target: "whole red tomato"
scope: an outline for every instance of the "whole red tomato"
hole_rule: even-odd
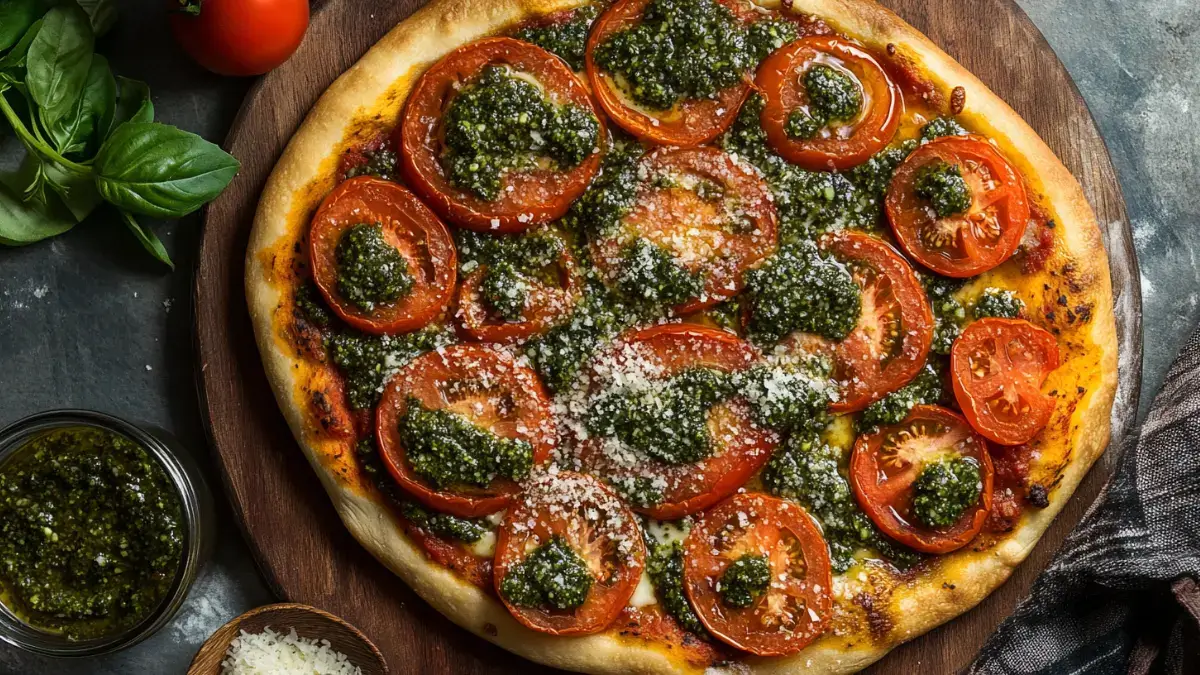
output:
[[[170,18],[173,32],[177,40],[193,59],[205,68],[222,75],[241,76],[259,75],[274,69],[288,59],[301,43],[309,22],[309,0],[170,0],[173,11]]]

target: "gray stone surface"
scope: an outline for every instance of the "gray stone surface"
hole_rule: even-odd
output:
[[[154,423],[174,431],[205,463],[209,462],[194,385],[191,286],[199,223],[195,217],[157,228],[179,266],[170,274],[148,258],[110,213],[102,212],[69,234],[23,250],[0,249],[0,425],[48,408],[88,407]],[[1195,258],[1200,246],[1200,137],[1193,121],[1200,108],[1200,4],[1194,0],[1019,0],[1067,65],[1097,119],[1112,152],[1128,204],[1143,273],[1146,335],[1144,413],[1171,359],[1195,323],[1200,307],[1200,271]],[[248,608],[271,601],[226,510],[220,516],[218,551],[175,621],[152,640],[116,656],[70,662],[31,658],[0,646],[0,675],[78,673],[88,675],[181,674],[202,640],[219,625]],[[118,73],[150,82],[160,119],[219,141],[224,135],[249,82],[216,78],[191,65],[171,42],[159,0],[123,0],[119,26],[99,44]],[[10,168],[18,155],[10,139],[0,139],[0,168]]]

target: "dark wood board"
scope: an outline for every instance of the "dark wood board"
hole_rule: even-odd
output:
[[[549,673],[458,628],[431,608],[357,544],[341,524],[285,424],[270,391],[253,338],[244,298],[243,261],[258,196],[274,163],[308,110],[329,84],[396,23],[421,3],[417,0],[327,0],[315,9],[306,42],[289,62],[257,83],[248,94],[225,145],[244,165],[230,189],[208,208],[196,279],[195,296],[201,398],[225,488],[241,527],[268,585],[284,600],[314,605],[338,615],[359,627],[381,648],[394,672],[475,674],[504,672]],[[1013,0],[883,0],[889,6],[980,77],[1025,118],[1080,180],[1105,232],[1110,255],[1122,348],[1121,390],[1114,419],[1116,437],[1123,436],[1136,415],[1141,363],[1141,340],[1139,275],[1119,187],[1105,146],[1081,96],[1048,44]],[[968,614],[895,650],[871,670],[879,673],[952,672],[961,668],[1022,596],[1111,473],[1117,454],[1111,450],[1101,459],[1026,562],[1005,585]]]

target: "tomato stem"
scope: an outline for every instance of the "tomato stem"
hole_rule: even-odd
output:
[[[178,0],[179,7],[173,12],[187,14],[191,16],[200,16],[202,8],[202,0]]]

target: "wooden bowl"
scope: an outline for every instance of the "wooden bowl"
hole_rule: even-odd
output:
[[[360,668],[363,675],[386,675],[390,672],[383,656],[374,644],[358,629],[336,616],[307,605],[284,603],[256,608],[232,620],[220,628],[203,644],[190,665],[187,675],[219,675],[224,658],[232,641],[244,631],[248,633],[260,633],[269,626],[274,632],[287,634],[292,627],[300,637],[328,640],[334,650],[346,655],[351,663]]]

